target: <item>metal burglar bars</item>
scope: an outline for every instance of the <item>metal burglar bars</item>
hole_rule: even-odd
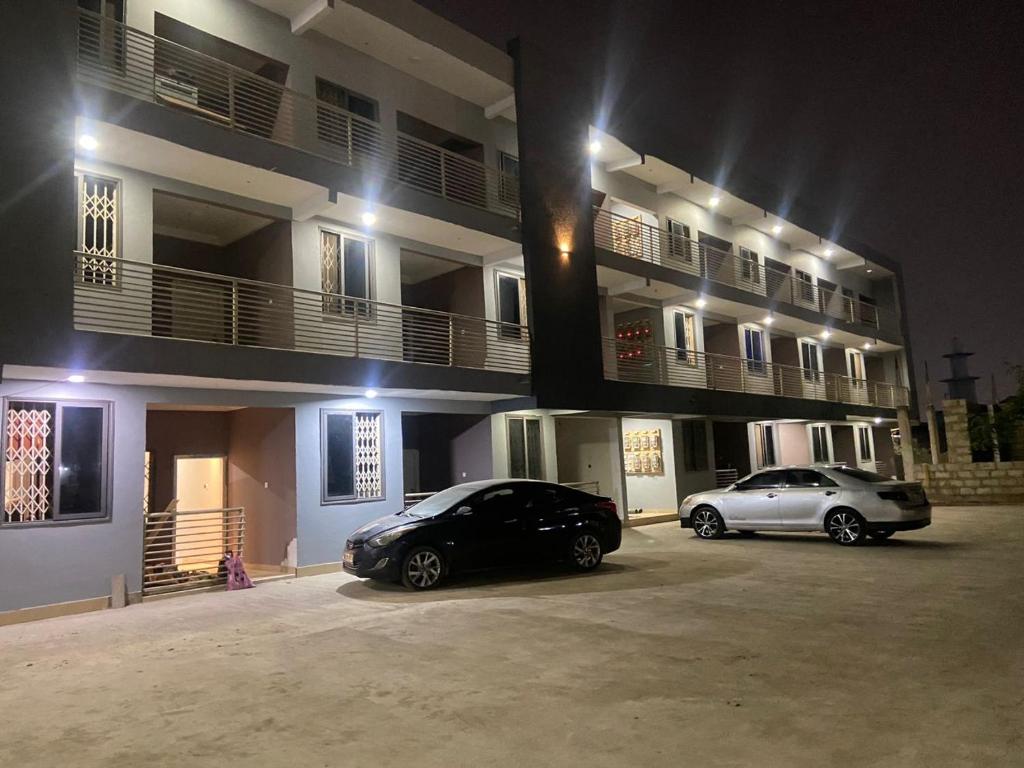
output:
[[[228,551],[240,556],[244,555],[245,525],[245,511],[239,508],[186,511],[167,510],[149,515],[144,520],[144,544],[142,589],[144,594],[181,590],[225,583],[227,574],[220,562]]]
[[[526,374],[530,373],[530,342],[528,328],[490,320],[177,268],[116,259],[117,285],[101,287],[87,281],[91,255],[75,254],[74,324],[77,330],[152,336],[336,355]]]
[[[605,378],[618,381],[701,388],[892,408],[909,405],[909,390],[904,386],[882,382],[856,379],[846,376],[767,362],[646,344],[638,351],[637,344],[613,339],[603,339]]]
[[[873,305],[801,280],[791,273],[767,267],[631,218],[594,207],[595,243],[597,247],[712,281],[739,288],[765,297],[773,301],[806,308],[843,321],[876,328],[898,331],[897,315]]]
[[[165,39],[156,37],[87,11],[79,10],[77,75],[84,82],[114,90],[139,99],[181,110],[242,133],[253,135],[388,178],[421,191],[478,208],[517,218],[520,212],[517,177],[405,134],[385,135],[380,124],[281,85],[269,79]]]

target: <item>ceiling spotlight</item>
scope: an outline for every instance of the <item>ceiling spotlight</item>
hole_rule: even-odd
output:
[[[372,399],[377,398],[378,394],[377,390],[370,388],[365,391],[364,396],[367,399]]]
[[[882,417],[877,417],[877,415],[874,419],[874,423],[877,425],[882,423]]]
[[[773,235],[779,235],[782,231],[783,227],[781,225],[777,224],[772,227],[772,231]]]
[[[870,342],[865,341],[862,346],[863,346],[863,349],[867,350],[871,348],[871,346],[872,346]]]
[[[88,151],[94,151],[98,148],[99,144],[98,140],[93,136],[89,134],[81,134],[78,139],[78,144],[81,149]]]
[[[824,251],[824,256],[827,257],[831,257],[834,253],[834,249],[832,248],[826,248]]]
[[[764,318],[762,322],[766,325],[770,325],[774,322],[774,318],[773,317],[769,315]]]
[[[873,270],[870,268],[866,268],[866,272],[868,273],[872,273]]]
[[[715,195],[709,199],[708,204],[710,208],[716,208],[720,204],[721,200],[719,196]]]
[[[698,298],[695,302],[695,306],[698,308],[703,308],[705,307],[707,302],[704,298]]]
[[[85,376],[81,374],[72,374],[67,377],[68,382],[77,384],[85,382]]]
[[[373,212],[368,211],[361,214],[361,220],[363,224],[368,227],[372,227],[376,223],[377,217]]]
[[[601,143],[596,140],[592,140],[588,146],[588,150],[591,155],[597,155],[601,151],[602,147]]]
[[[826,328],[821,332],[820,336],[824,339],[828,339],[831,335],[831,334],[830,330]]]

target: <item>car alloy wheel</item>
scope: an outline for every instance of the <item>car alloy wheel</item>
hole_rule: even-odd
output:
[[[856,545],[862,542],[866,534],[865,526],[861,517],[855,512],[851,510],[839,510],[830,515],[826,524],[827,533],[833,541],[841,545],[848,546]]]
[[[724,527],[717,511],[709,507],[703,507],[696,510],[693,515],[692,522],[692,526],[695,533],[698,537],[706,539],[711,539],[720,537]]]
[[[440,554],[434,549],[427,547],[415,549],[406,557],[402,572],[403,582],[406,586],[419,590],[431,589],[438,584],[443,573],[443,564]]]
[[[597,567],[602,559],[602,550],[600,542],[594,534],[588,532],[577,535],[573,540],[571,554],[572,561],[576,568],[583,570],[591,570]]]

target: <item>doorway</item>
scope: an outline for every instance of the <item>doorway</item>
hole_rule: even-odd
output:
[[[174,491],[177,502],[177,520],[174,529],[174,565],[181,571],[202,571],[215,573],[225,547],[225,538],[240,541],[242,530],[232,527],[230,531],[225,519],[227,462],[227,456],[174,456]]]

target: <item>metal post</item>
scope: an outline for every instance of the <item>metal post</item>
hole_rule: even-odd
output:
[[[900,435],[900,448],[903,464],[904,480],[914,481],[916,476],[909,408],[901,405],[897,410],[897,418]]]

